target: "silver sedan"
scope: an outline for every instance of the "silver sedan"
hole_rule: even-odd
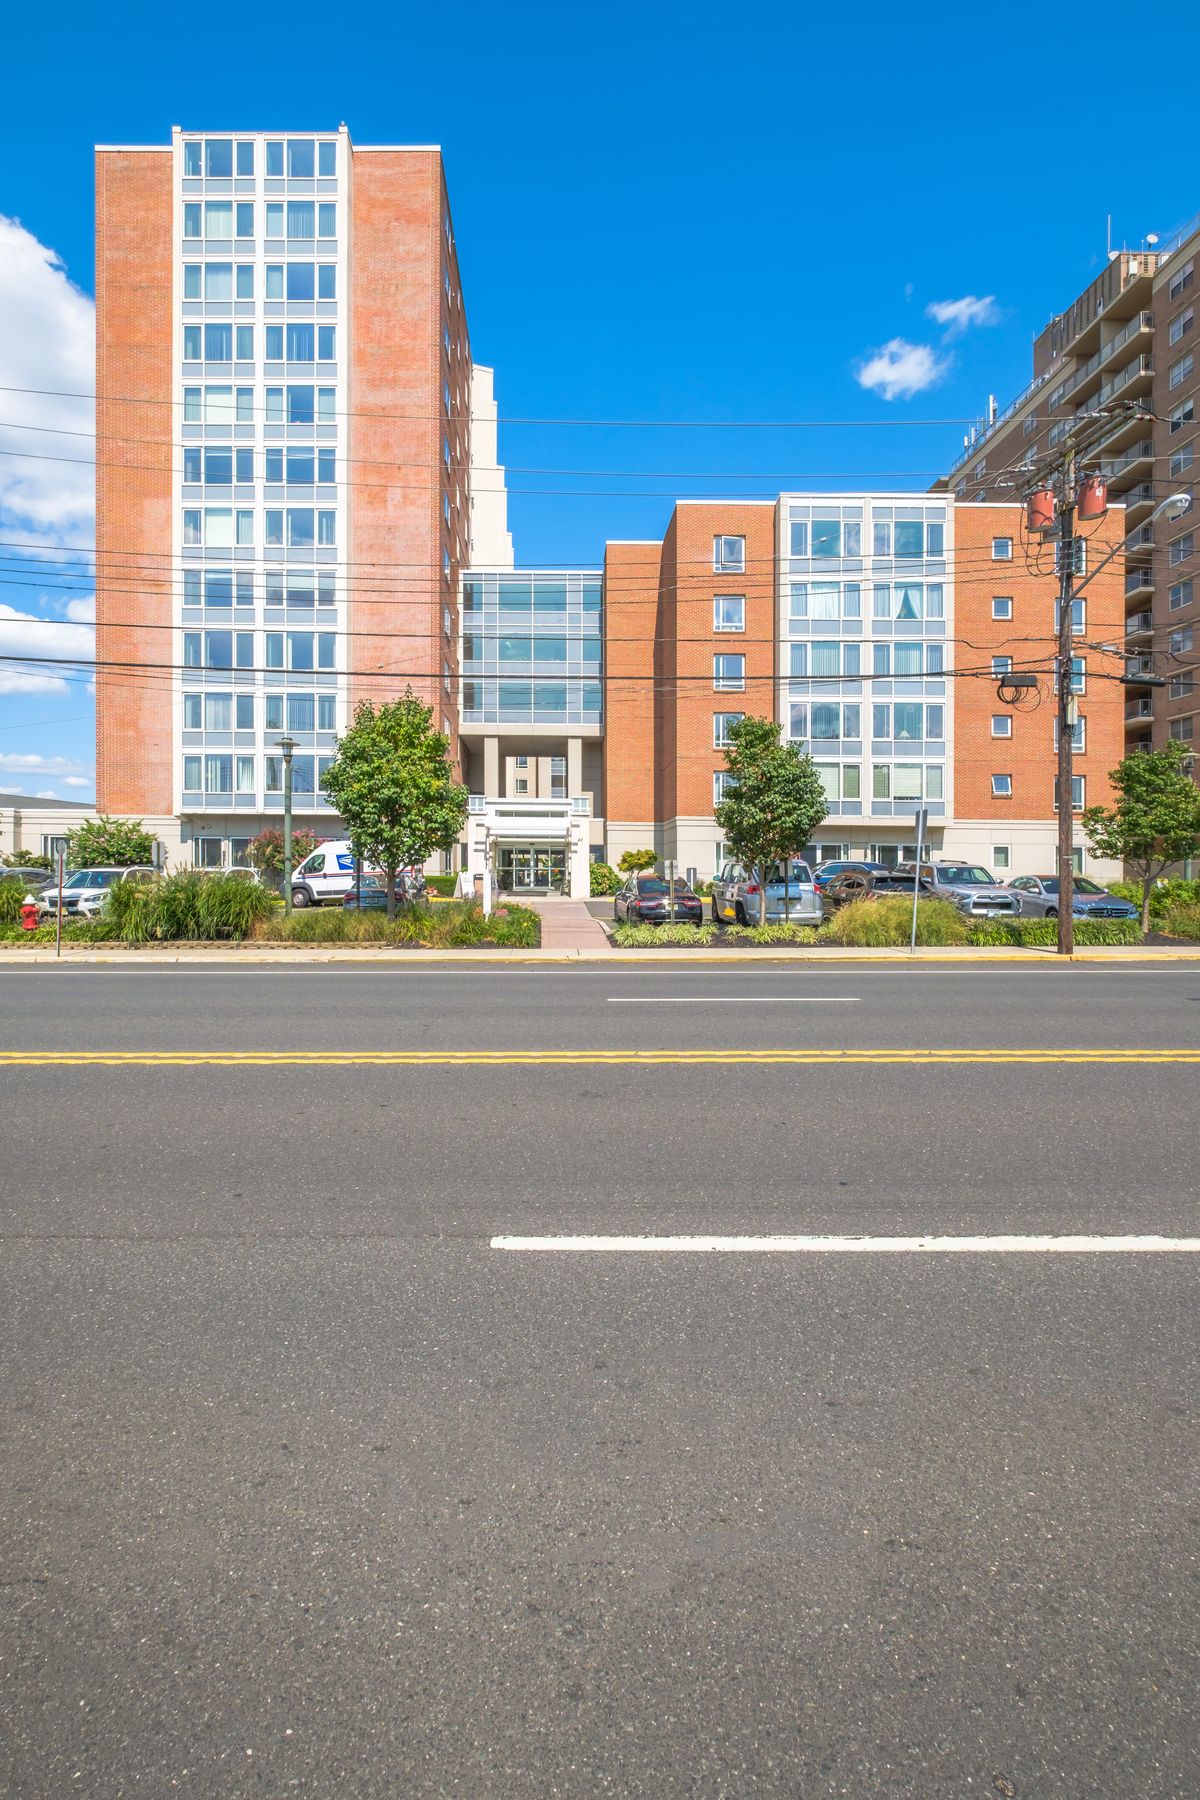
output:
[[[1138,909],[1085,876],[1077,876],[1074,881],[1072,914],[1077,918],[1138,919]],[[1019,894],[1019,909],[1022,916],[1031,917],[1058,918],[1060,909],[1058,877],[1017,877],[1008,885]]]

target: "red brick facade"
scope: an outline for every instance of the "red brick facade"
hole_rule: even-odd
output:
[[[174,438],[172,394],[172,152],[101,150],[96,155],[97,313],[96,415],[97,807],[103,813],[170,814],[172,807],[171,631],[172,617],[172,442]]]

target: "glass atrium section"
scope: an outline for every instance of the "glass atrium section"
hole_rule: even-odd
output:
[[[462,724],[467,725],[575,724],[598,725],[602,722],[602,591],[598,572],[482,573],[471,571],[463,575],[461,615]]]

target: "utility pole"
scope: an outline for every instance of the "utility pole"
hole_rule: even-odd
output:
[[[292,761],[295,745],[290,736],[285,736],[278,742],[283,759],[284,842],[283,847],[283,891],[285,916],[292,912],[292,875],[293,853],[292,819],[293,782]]]
[[[1075,556],[1075,459],[1073,450],[1068,451],[1058,512],[1060,568],[1057,688],[1058,752],[1057,779],[1058,807],[1058,955],[1072,955],[1074,944],[1073,919],[1074,878],[1073,779],[1074,725],[1072,606]]]

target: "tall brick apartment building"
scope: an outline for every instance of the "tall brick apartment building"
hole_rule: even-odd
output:
[[[1193,493],[1197,467],[1200,360],[1195,322],[1200,225],[1197,217],[1169,240],[1136,252],[1113,252],[1103,272],[1045,326],[1033,344],[1033,376],[1028,386],[999,415],[979,422],[949,476],[959,499],[1008,499],[1023,461],[1054,451],[1074,417],[1116,400],[1138,401],[1138,413],[1118,421],[1095,459],[1109,481],[1110,496],[1123,502],[1130,541],[1126,561],[1124,639],[1129,675],[1162,674],[1167,688],[1129,687],[1124,694],[1125,748],[1158,747],[1170,736],[1190,745],[1197,740],[1196,650],[1200,629],[1200,528],[1194,513],[1172,523],[1149,523],[1155,503],[1178,491]]]
[[[470,483],[472,388],[486,427],[490,372],[473,369],[452,221],[438,149],[354,146],[345,128],[326,134],[196,134],[174,129],[170,146],[97,150],[97,783],[100,808],[150,820],[173,854],[210,866],[242,860],[247,840],[282,811],[281,734],[293,738],[296,814],[320,831],[336,824],[320,791],[321,770],[359,697],[390,698],[409,685],[431,703],[460,756],[456,699],[459,575],[473,557]],[[510,557],[507,535],[487,530],[473,548],[477,561]]]
[[[679,503],[661,543],[610,543],[605,563],[605,802],[608,855],[645,844],[708,877],[722,854],[713,812],[724,782],[722,746],[732,723],[744,713],[771,714],[816,760],[830,803],[813,854],[894,861],[911,849],[914,810],[927,807],[934,852],[1015,873],[1053,870],[1056,852],[1053,676],[1057,606],[1053,548],[1026,541],[1020,505],[957,502],[951,494],[784,494],[775,502]],[[1108,773],[1122,755],[1121,694],[1111,660],[1083,650],[1076,665],[1080,718],[1074,809],[1111,797]],[[1091,582],[1079,611],[1079,636],[1090,641],[1120,638],[1124,611],[1122,558],[1118,557]],[[1006,668],[1039,672],[1040,692],[1017,709],[996,698]],[[1124,535],[1123,509],[1114,508],[1088,547],[1096,562]]]

